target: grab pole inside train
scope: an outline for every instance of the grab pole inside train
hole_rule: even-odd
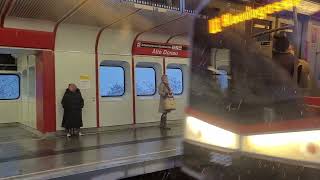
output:
[[[295,55],[298,59],[299,57],[299,52],[298,54],[299,47],[299,43],[301,40],[301,38],[299,38],[299,28],[297,11],[297,7],[295,6],[293,6],[293,15],[294,29],[293,34],[294,34],[293,38],[294,36],[294,40],[293,44],[295,52],[296,52],[298,53],[295,53]]]

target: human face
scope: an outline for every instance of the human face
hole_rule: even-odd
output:
[[[75,92],[77,88],[75,84],[70,84],[68,88],[71,92]]]

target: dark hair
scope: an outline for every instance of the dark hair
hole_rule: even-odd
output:
[[[274,42],[273,47],[274,45],[274,50],[278,51],[279,52],[285,52],[289,49],[290,45],[290,42],[286,34],[284,33],[286,32],[281,32],[277,34],[275,34],[274,38]]]

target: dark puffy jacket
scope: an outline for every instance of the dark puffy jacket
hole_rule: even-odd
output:
[[[81,93],[79,89],[76,90],[76,92],[71,92],[68,88],[65,93],[61,103],[62,103],[64,109],[67,110],[80,110],[82,109],[84,105],[84,101],[82,97]]]
[[[65,93],[61,103],[62,103],[64,109],[64,113],[63,117],[62,126],[63,127],[67,129],[75,128],[79,128],[83,126],[82,119],[82,109],[84,105],[84,101],[81,94],[79,89],[76,90],[76,92],[72,92],[67,89]]]

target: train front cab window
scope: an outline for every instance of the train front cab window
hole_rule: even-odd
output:
[[[201,176],[206,166],[214,167],[219,166],[223,169],[219,173],[234,171],[235,176],[250,170],[255,171],[261,162],[275,164],[281,160],[285,160],[282,166],[299,166],[295,161],[302,161],[306,164],[315,164],[319,167],[320,148],[319,123],[319,91],[312,73],[307,70],[314,59],[307,59],[307,55],[303,52],[303,45],[296,44],[309,37],[302,37],[301,30],[307,15],[298,13],[297,18],[292,6],[297,6],[298,11],[300,1],[285,0],[267,4],[255,4],[242,1],[211,0],[199,12],[200,16],[196,18],[193,26],[192,51],[189,103],[187,114],[185,131],[184,150],[185,155],[183,168],[187,173]],[[308,86],[301,87],[296,78],[302,74],[298,64],[303,64],[305,69],[305,76]],[[277,25],[282,19],[295,25],[284,28]],[[267,169],[264,173],[259,173],[259,178],[273,179]],[[294,39],[288,32],[297,34]],[[262,28],[263,30],[251,30],[254,28]],[[268,158],[275,159],[268,162]],[[281,172],[280,168],[274,171]]]

